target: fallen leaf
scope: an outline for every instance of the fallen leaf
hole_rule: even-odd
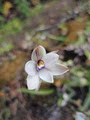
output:
[[[9,14],[10,10],[10,8],[14,7],[13,6],[10,2],[6,1],[3,5],[3,13],[5,16]]]
[[[62,78],[61,79],[55,80],[54,84],[56,87],[60,87],[63,83],[63,81],[66,79]]]
[[[0,91],[0,98],[4,96],[4,93]]]

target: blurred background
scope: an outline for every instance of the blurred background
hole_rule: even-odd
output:
[[[90,0],[0,0],[0,120],[90,120]],[[48,53],[54,50],[59,50],[58,52],[60,59],[61,64],[67,65],[69,67],[70,71],[63,76],[55,77],[55,81],[53,84],[43,83],[41,86],[39,91],[31,91],[27,89],[26,83],[26,79],[27,75],[24,70],[24,66],[27,61],[31,59],[31,54],[33,49],[39,45],[43,45],[46,49]]]

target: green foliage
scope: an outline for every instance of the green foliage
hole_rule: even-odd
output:
[[[68,30],[67,26],[64,24],[60,24],[62,25],[58,26],[59,29],[64,30]]]
[[[22,23],[19,19],[15,18],[17,19],[14,19],[10,21],[0,28],[0,33],[3,35],[14,34],[22,30]]]
[[[0,113],[0,120],[4,120],[2,119],[7,120],[10,118],[11,114],[11,110],[10,109],[6,107],[6,102],[5,98],[2,99],[1,97],[0,102],[1,104],[2,102],[2,111]]]
[[[2,0],[0,0],[0,12],[1,14],[3,9],[2,6]]]
[[[1,14],[3,9],[2,6],[2,1],[0,0],[0,12]],[[0,24],[2,24],[3,20],[3,18],[0,14]]]
[[[90,33],[90,21],[88,21],[86,25],[85,32],[88,36]]]
[[[36,5],[32,10],[31,8],[30,15],[31,17],[36,16],[44,10],[43,6],[40,4]]]
[[[0,24],[4,23],[3,22],[3,18],[4,17],[0,16]]]
[[[15,45],[9,43],[4,46],[5,47],[0,48],[0,55],[4,53],[5,52],[7,52],[11,50],[14,46]]]
[[[73,86],[80,86],[78,87],[84,86],[88,86],[89,88],[89,90],[85,99],[84,103],[82,107],[80,107],[80,110],[85,111],[90,105],[90,70],[88,70],[82,67],[75,67],[71,69],[71,79],[69,83],[67,83],[67,86],[69,86],[69,88]]]
[[[24,93],[27,93],[31,95],[49,95],[53,93],[55,91],[53,89],[41,90],[38,91],[25,89],[26,88],[22,88],[17,91]]]
[[[71,74],[72,74],[70,83],[68,84],[71,86],[83,86],[88,85],[88,81],[86,77],[87,73],[87,70],[81,67],[75,67],[71,69]]]
[[[8,120],[10,117],[11,116],[11,112],[10,109],[6,108],[5,110],[3,110],[3,112],[1,112],[1,114],[0,114],[0,120],[3,120],[3,118],[4,118],[4,120]],[[4,117],[3,117],[4,116]]]
[[[86,50],[85,53],[85,54],[88,60],[89,58],[90,60],[90,51]]]
[[[27,0],[16,0],[14,1],[17,6],[18,11],[22,13],[25,17],[29,17],[30,15],[30,11],[29,2],[28,4]]]
[[[50,34],[49,33],[48,38],[62,42],[65,42],[67,40],[65,36],[55,36]]]
[[[89,88],[90,86],[90,70],[88,70],[87,73],[87,77]]]
[[[83,110],[86,110],[90,105],[90,89],[89,87],[89,92],[87,94],[85,101],[84,100]]]
[[[80,33],[78,36],[78,40],[75,44],[75,45],[80,46],[85,45],[87,41],[86,40],[86,36],[84,34]]]
[[[57,102],[58,106],[60,106],[62,104],[63,98],[62,93]]]

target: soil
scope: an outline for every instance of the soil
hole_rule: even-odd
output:
[[[52,6],[48,7],[48,2],[46,5],[46,10],[41,13],[37,16],[32,18],[30,18],[30,24],[29,22],[27,27],[26,25],[23,30],[19,33],[14,35],[11,35],[7,36],[7,40],[12,42],[15,46],[15,48],[9,52],[4,53],[0,58],[0,91],[1,89],[0,98],[0,110],[2,118],[2,120],[73,120],[75,119],[76,111],[77,111],[79,106],[76,104],[72,104],[72,102],[68,102],[66,106],[62,107],[57,105],[58,95],[61,91],[62,93],[63,84],[59,82],[59,83],[49,85],[47,84],[42,84],[41,89],[44,88],[54,89],[55,91],[53,94],[45,96],[35,96],[28,94],[21,93],[17,91],[20,88],[26,88],[26,76],[27,76],[24,70],[24,66],[26,62],[26,61],[30,60],[30,56],[32,51],[34,47],[40,44],[44,46],[48,52],[50,51],[59,49],[58,53],[63,61],[67,61],[67,60],[71,59],[74,61],[74,65],[81,65],[87,61],[87,59],[84,53],[84,50],[88,49],[90,44],[90,40],[85,46],[87,46],[85,48],[75,47],[72,44],[70,47],[70,41],[68,41],[64,43],[49,39],[45,40],[39,40],[41,33],[49,31],[47,32],[50,34],[57,35],[61,35],[60,31],[56,25],[59,24],[62,19],[67,17],[69,14],[67,10],[68,8],[71,12],[72,11],[77,8],[78,2],[75,0],[60,0],[56,2]],[[85,26],[87,21],[90,17],[86,14],[88,13],[81,13],[79,14],[82,19],[79,21],[76,15],[74,19],[75,20],[66,20],[65,24],[66,24],[69,30],[66,37],[73,42],[77,39],[77,32],[82,31],[84,31]],[[45,26],[44,30],[40,30],[40,26],[43,26],[41,25]],[[46,30],[47,26],[49,25],[50,29]],[[10,116],[6,113],[9,113],[10,111]],[[75,52],[77,51],[75,50],[79,51],[81,52]],[[54,26],[52,29],[50,28]],[[85,89],[87,88],[83,88],[81,89]]]

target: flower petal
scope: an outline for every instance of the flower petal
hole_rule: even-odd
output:
[[[57,64],[52,65],[54,66],[50,66],[46,69],[50,70],[50,73],[51,71],[53,75],[61,75],[67,72],[68,71],[69,71],[68,67],[65,66],[57,63]]]
[[[46,52],[45,48],[39,45],[39,46],[34,49],[32,53],[31,59],[34,61],[38,61],[38,60],[42,59],[42,58],[46,53]]]
[[[33,90],[34,89],[38,90],[40,86],[41,82],[37,73],[35,76],[29,76],[28,74],[27,81],[27,86],[29,90]]]
[[[52,52],[47,54],[41,59],[44,61],[46,69],[48,66],[51,66],[57,63],[58,59],[59,59],[59,55],[55,53]]]
[[[37,72],[36,67],[36,63],[33,61],[28,61],[25,65],[25,70],[27,73],[28,74],[31,76],[34,76]]]
[[[59,50],[56,50],[51,52],[49,53],[53,53],[58,54]]]
[[[45,69],[43,69],[39,71],[39,77],[46,82],[53,83],[53,74],[47,70]]]

